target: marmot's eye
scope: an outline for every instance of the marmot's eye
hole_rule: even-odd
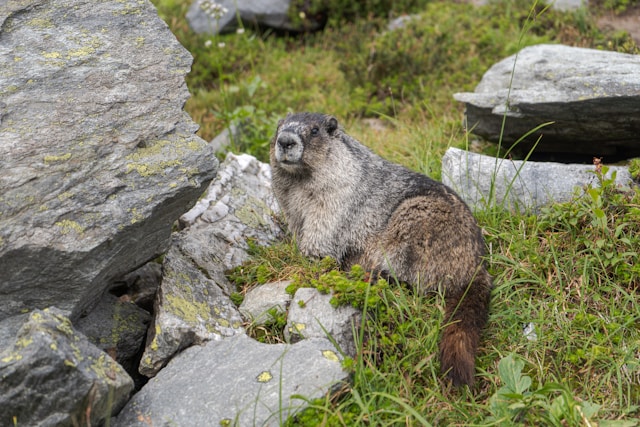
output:
[[[311,130],[311,135],[314,136],[318,135],[319,131],[319,128],[317,127],[313,127]]]

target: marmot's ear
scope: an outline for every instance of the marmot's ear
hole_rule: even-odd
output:
[[[334,132],[338,127],[338,122],[336,118],[332,116],[330,116],[326,121],[326,127],[327,133],[331,134],[335,133]]]

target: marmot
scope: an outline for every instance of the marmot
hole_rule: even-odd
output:
[[[485,245],[481,231],[468,207],[453,190],[426,176],[385,160],[343,131],[335,117],[318,113],[296,113],[279,121],[276,133],[270,144],[270,157],[273,191],[301,251],[308,256],[335,258],[345,270],[358,263],[366,270],[410,284],[422,292],[441,288],[445,295],[445,325],[440,343],[441,370],[456,386],[473,383],[475,370],[475,356],[481,331],[487,321],[492,280],[484,265]]]

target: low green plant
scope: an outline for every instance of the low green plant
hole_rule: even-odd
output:
[[[595,424],[594,418],[601,406],[575,397],[565,385],[555,382],[548,382],[539,386],[535,390],[531,390],[532,378],[522,373],[525,363],[519,356],[511,354],[499,361],[498,372],[501,381],[504,385],[495,392],[489,399],[489,407],[491,414],[486,420],[489,425],[511,426],[522,425],[574,426],[578,426]]]

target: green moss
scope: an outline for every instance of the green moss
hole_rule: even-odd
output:
[[[630,160],[629,165],[629,171],[634,181],[640,181],[640,158],[635,158]]]

